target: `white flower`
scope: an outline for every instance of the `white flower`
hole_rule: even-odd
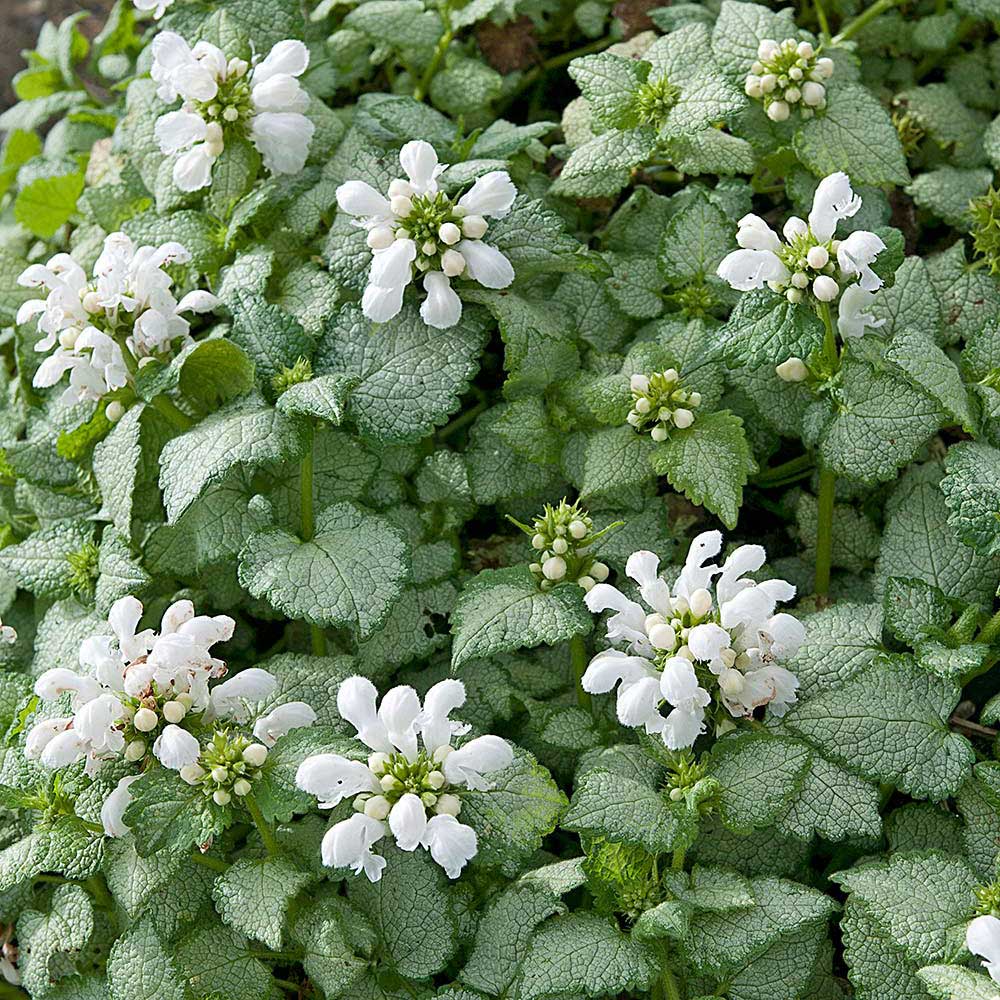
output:
[[[102,825],[107,836],[116,838],[124,836],[130,832],[128,827],[123,821],[123,814],[131,802],[130,786],[142,776],[140,775],[125,776],[120,780],[115,788],[108,796],[102,806],[100,816]]]
[[[372,262],[361,304],[365,317],[380,324],[393,318],[401,310],[404,292],[416,273],[424,272],[423,287],[427,294],[419,313],[426,324],[443,330],[456,324],[461,317],[462,303],[449,279],[464,276],[488,288],[500,289],[509,286],[515,277],[511,263],[499,250],[481,240],[488,228],[487,217],[503,218],[510,210],[517,192],[505,171],[493,171],[477,179],[471,188],[455,202],[439,190],[437,179],[444,169],[431,145],[419,139],[404,144],[398,157],[406,179],[393,179],[385,197],[363,181],[347,181],[336,190],[339,209],[359,220],[355,224],[367,230]]]
[[[212,167],[225,148],[226,138],[247,137],[260,153],[265,167],[273,174],[295,174],[303,169],[314,131],[313,123],[305,114],[311,100],[298,81],[309,65],[309,51],[300,40],[282,40],[253,69],[241,58],[228,59],[218,47],[202,40],[192,48],[175,32],[163,32],[154,39],[152,77],[159,85],[158,94],[165,102],[183,98],[182,109],[162,115],[155,124],[155,135],[163,154],[177,156],[173,170],[174,181],[182,191],[195,191],[210,185]]]
[[[966,930],[965,943],[968,950],[981,959],[983,965],[994,982],[1000,983],[1000,920],[990,914],[977,917],[970,922]]]
[[[720,264],[716,273],[732,287],[742,292],[767,287],[784,295],[792,304],[804,301],[810,289],[816,303],[834,302],[846,284],[845,296],[855,287],[871,293],[881,287],[882,279],[869,267],[886,247],[878,234],[858,230],[839,242],[833,238],[839,222],[855,215],[861,207],[861,199],[853,192],[848,176],[840,171],[822,179],[817,188],[807,222],[794,216],[787,220],[782,231],[785,242],[758,216],[750,214],[739,220],[737,236],[740,249],[730,252]],[[835,277],[837,260],[840,284]]]
[[[736,548],[721,566],[712,561],[722,550],[721,532],[704,532],[693,540],[673,592],[659,574],[659,559],[653,552],[635,552],[626,563],[626,574],[637,584],[645,608],[608,583],[595,585],[584,598],[591,612],[614,611],[607,621],[608,641],[625,649],[609,649],[594,656],[582,678],[583,689],[595,695],[617,690],[617,714],[621,724],[659,734],[670,749],[691,746],[703,729],[706,708],[711,704],[712,694],[703,687],[693,664],[702,663],[717,680],[719,700],[734,717],[748,715],[765,703],[780,716],[795,699],[797,679],[777,662],[794,656],[804,638],[804,627],[791,615],[774,613],[777,602],[793,599],[796,589],[781,579],[758,583],[746,575],[761,569],[767,556],[760,545],[746,545]],[[661,710],[664,704],[671,708],[665,717]]]
[[[173,4],[174,0],[133,0],[133,4],[138,11],[146,13],[152,12],[154,20],[159,20],[168,8]]]
[[[304,759],[296,774],[296,786],[318,797],[320,808],[334,808],[351,797],[357,814],[333,826],[324,837],[322,851],[323,864],[363,871],[374,882],[380,878],[385,861],[372,854],[371,847],[390,831],[398,847],[408,852],[424,846],[451,878],[457,878],[464,865],[476,854],[476,832],[454,819],[462,806],[457,789],[483,790],[492,787],[483,776],[511,765],[514,751],[504,740],[492,735],[478,737],[455,749],[451,745],[452,736],[464,734],[469,727],[451,720],[450,714],[465,703],[465,685],[451,678],[431,686],[422,703],[414,690],[406,685],[389,690],[379,704],[376,687],[363,677],[350,677],[338,689],[338,710],[356,729],[360,740],[373,752],[365,762],[334,754],[319,754]],[[433,170],[419,163],[415,178],[424,185],[435,184]]]
[[[876,319],[868,310],[875,298],[873,293],[865,290],[859,285],[850,285],[844,292],[838,305],[838,330],[843,338],[857,338],[863,336],[867,328],[878,328],[884,325],[885,319]]]
[[[201,749],[198,739],[194,735],[174,724],[166,726],[154,742],[153,753],[164,766],[173,770],[179,771],[184,767],[196,763],[200,757]]]
[[[308,727],[314,724],[317,718],[316,712],[305,702],[297,701],[283,704],[275,708],[268,714],[257,719],[253,728],[254,737],[270,749],[282,737],[294,729]]]
[[[270,673],[260,668],[248,668],[213,688],[210,697],[210,707],[215,716],[242,723],[247,722],[252,713],[247,703],[260,703],[274,693],[278,685],[277,679]]]

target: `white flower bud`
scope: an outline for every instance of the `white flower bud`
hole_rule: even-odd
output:
[[[589,592],[596,584],[594,578],[588,575],[584,575],[577,579],[577,585],[582,588],[585,592]]]
[[[220,765],[215,767],[211,772],[211,776],[214,781],[219,784],[225,783],[229,777],[229,773],[227,768]]]
[[[352,808],[357,812],[363,812],[366,804],[370,796],[367,794],[358,794],[352,801]]]
[[[786,121],[790,115],[790,110],[789,105],[784,101],[778,100],[772,102],[767,108],[766,113],[769,119],[776,123]]]
[[[609,577],[609,568],[603,562],[595,561],[592,565],[590,571],[591,574],[597,582],[603,582]]]
[[[205,141],[209,151],[215,156],[220,156],[224,148],[223,133],[221,126],[216,122],[210,122],[206,127]]]
[[[686,659],[693,663],[695,661],[695,657],[688,646],[684,643],[675,653],[676,656]]]
[[[649,380],[646,375],[639,373],[634,373],[630,378],[630,388],[634,391],[642,393],[648,392],[649,388]]]
[[[718,657],[722,660],[726,667],[731,667],[736,663],[738,656],[735,650],[730,647],[728,647],[721,650]]]
[[[462,274],[465,269],[466,263],[464,256],[459,252],[452,249],[448,249],[441,255],[441,266],[444,274],[449,277],[456,277]]]
[[[240,78],[245,75],[249,67],[248,62],[242,58],[234,57],[229,60],[227,67],[227,78],[233,77]]]
[[[227,791],[223,789],[217,789],[212,796],[215,803],[220,806],[227,806],[231,801],[231,794]]]
[[[788,87],[784,93],[784,100],[789,104],[797,103],[801,98],[801,91],[795,87]]]
[[[834,61],[826,56],[817,60],[816,64],[816,68],[824,78],[828,78],[832,76],[834,69]]]
[[[696,391],[694,391],[689,394],[689,401],[690,405],[696,407],[700,406],[702,399],[702,394]]]
[[[385,796],[379,795],[374,795],[366,800],[361,811],[370,818],[380,821],[385,820],[388,816],[391,810],[391,803]]]
[[[685,429],[691,426],[694,420],[694,415],[691,410],[684,408],[679,408],[673,411],[673,417],[675,425],[680,429]]]
[[[436,764],[440,764],[444,762],[451,753],[453,749],[450,745],[446,744],[437,748],[433,753],[432,758]]]
[[[808,232],[808,225],[804,220],[796,216],[790,216],[783,225],[782,233],[786,241],[790,243],[797,237],[804,235]]]
[[[759,60],[755,60],[751,65],[750,72],[753,75],[759,76],[763,74],[765,70],[764,66]]]
[[[541,550],[545,548],[547,543],[545,536],[540,533],[536,533],[531,540],[532,547],[537,550]]]
[[[653,440],[659,443],[661,443],[667,439],[668,433],[666,428],[661,425],[654,426],[650,433]]]
[[[800,67],[796,66],[790,69],[788,73],[789,78],[794,81],[800,81],[803,77],[803,71]]]
[[[813,281],[813,292],[817,299],[823,302],[829,302],[834,300],[839,293],[839,287],[836,281],[832,278],[823,274]]]
[[[181,779],[190,785],[197,784],[205,774],[204,769],[196,763],[192,763],[183,766],[179,772]]]
[[[483,216],[475,215],[468,215],[462,221],[462,231],[465,236],[471,239],[481,239],[485,234],[488,228],[488,224]]]
[[[430,240],[424,242],[421,248],[422,253],[428,256],[432,256],[436,253],[438,248],[436,243]]]
[[[137,710],[132,720],[133,726],[137,731],[144,732],[149,732],[155,729],[159,722],[157,714],[149,708],[144,707]]]
[[[229,123],[233,123],[239,119],[239,112],[237,108],[232,106],[228,106],[223,111],[222,116],[225,121]]]
[[[534,562],[529,565],[529,571],[536,575],[541,573],[541,566],[538,562]]]
[[[672,801],[677,802],[681,800],[684,796],[682,789],[678,787],[673,787],[669,793],[669,797]]]
[[[437,791],[441,789],[446,783],[446,779],[443,773],[438,770],[433,770],[427,776],[426,781],[428,785],[432,790]]]
[[[397,197],[401,197],[412,198],[414,191],[411,184],[407,180],[396,178],[389,184],[388,192],[390,199]]]
[[[645,630],[648,634],[651,629],[658,625],[666,623],[665,617],[659,613],[653,613],[646,616],[644,623]]]
[[[567,570],[566,561],[557,555],[551,557],[544,562],[542,566],[542,573],[545,578],[552,581],[557,581],[561,580],[565,577]]]
[[[399,218],[406,218],[412,213],[413,207],[411,199],[404,195],[397,195],[390,198],[390,208],[394,215]]]
[[[763,93],[760,76],[748,75],[746,79],[744,88],[747,95],[752,98],[759,99]]]
[[[262,744],[256,743],[245,748],[242,754],[243,760],[248,764],[254,767],[261,767],[267,759],[268,753],[267,747]]]
[[[80,331],[73,328],[69,328],[60,332],[58,339],[60,346],[68,350],[72,350],[75,346]]]
[[[462,233],[458,226],[450,222],[448,222],[441,225],[438,231],[438,235],[440,240],[447,245],[452,245],[456,243],[461,239]]]
[[[760,41],[758,46],[757,53],[758,59],[766,61],[773,59],[779,52],[779,43],[773,39],[765,38]]]
[[[404,239],[409,239],[411,234],[407,229],[399,225],[395,230],[395,239],[403,240]]]
[[[825,102],[825,87],[820,83],[812,81],[807,81],[802,86],[802,99],[804,104],[810,107],[819,107]]]
[[[777,366],[775,370],[779,378],[784,381],[789,382],[796,383],[804,381],[808,376],[809,372],[807,367],[800,357],[792,356]]]
[[[698,588],[690,595],[690,611],[694,618],[699,619],[705,616],[712,609],[713,602],[711,593],[706,588]]]
[[[807,288],[809,283],[809,277],[805,272],[797,271],[791,276],[791,285],[796,288],[801,289]]]
[[[814,48],[810,42],[806,41],[800,41],[797,46],[797,54],[803,59],[807,60],[812,59],[815,54]]]
[[[251,782],[244,778],[239,778],[233,785],[233,791],[236,796],[243,797],[250,793],[252,787]]]
[[[648,633],[650,642],[656,650],[671,651],[677,646],[677,636],[672,626],[667,623],[655,625]]]
[[[193,696],[188,692],[181,692],[175,696],[175,700],[184,705],[187,710],[190,710],[193,704]]]
[[[401,785],[399,781],[391,774],[384,774],[380,779],[379,784],[384,791],[393,791],[398,789]]]
[[[626,422],[633,427],[638,427],[642,420],[642,415],[634,409],[630,411],[626,417]]]
[[[568,551],[569,545],[565,538],[555,538],[552,544],[552,551],[559,555],[563,555]]]
[[[186,714],[187,710],[183,704],[178,701],[175,700],[166,702],[163,706],[163,716],[168,723],[175,724],[180,723]]]
[[[731,696],[736,696],[742,691],[745,685],[745,681],[743,676],[738,670],[730,669],[725,669],[719,677],[719,685],[724,694]]]
[[[827,250],[824,246],[812,246],[808,252],[807,259],[809,266],[818,270],[824,268],[829,261],[829,254]]]
[[[87,291],[82,298],[82,304],[85,311],[89,314],[94,315],[104,310],[100,302],[100,295],[95,291]]]
[[[427,271],[431,265],[431,261],[424,257],[419,257],[416,261],[416,266],[418,270],[423,271]]]
[[[137,762],[145,756],[146,750],[146,742],[140,739],[130,741],[126,746],[124,753],[125,760],[131,763]]]
[[[787,301],[794,305],[802,302],[804,298],[804,293],[801,289],[795,288],[789,288],[785,294]]]
[[[674,368],[670,368],[663,372],[663,377],[666,382],[671,383],[676,382],[679,378],[679,372]]]
[[[390,227],[384,226],[376,226],[369,230],[366,241],[368,247],[373,250],[378,250],[385,249],[392,245],[395,239],[395,235]]]
[[[761,77],[760,84],[762,93],[769,94],[773,92],[777,86],[777,78],[775,74],[769,73]]]
[[[114,400],[108,404],[105,411],[105,415],[112,424],[118,423],[126,411],[123,405],[120,401]]]
[[[458,796],[450,793],[446,793],[438,797],[435,807],[435,813],[439,815],[449,815],[455,817],[459,815],[461,808],[461,801]]]
[[[579,540],[585,537],[588,532],[587,524],[581,520],[577,519],[570,522],[568,527],[569,533],[573,538]]]

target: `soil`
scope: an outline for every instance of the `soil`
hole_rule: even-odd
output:
[[[0,51],[0,109],[7,107],[16,100],[10,81],[25,65],[21,54],[22,50],[33,48],[39,32],[44,22],[48,20],[58,23],[65,17],[82,9],[90,10],[93,15],[80,23],[79,28],[85,35],[92,37],[100,30],[105,14],[113,5],[113,0],[0,0],[0,37],[2,44]]]

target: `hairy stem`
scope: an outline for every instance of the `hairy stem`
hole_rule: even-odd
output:
[[[815,593],[821,596],[828,594],[830,580],[832,556],[832,534],[836,477],[830,469],[821,468],[819,480],[818,513],[816,552]]]
[[[314,432],[310,429],[309,443],[301,462],[300,473],[300,515],[302,540],[308,542],[314,537],[315,529],[314,500]],[[321,628],[314,624],[310,624],[310,632],[313,655],[324,656],[327,652],[326,637]]]
[[[673,851],[671,862],[671,868],[676,871],[680,871],[683,870],[685,860],[686,850],[685,846],[680,846]]]
[[[420,81],[414,89],[414,99],[421,102],[426,95],[433,79],[454,37],[454,31],[451,25],[449,7],[447,2],[440,6],[439,11],[443,23],[444,31],[440,37],[431,59]]]
[[[592,710],[592,700],[590,694],[583,689],[582,679],[588,663],[586,647],[582,636],[574,636],[570,641],[570,649],[575,681],[578,704],[583,708]]]
[[[252,818],[268,853],[273,856],[280,854],[280,848],[275,837],[273,829],[264,817],[253,795],[246,795],[243,800],[245,807]]]
[[[201,866],[220,873],[227,871],[229,866],[224,862],[219,859],[212,856],[202,854],[198,851],[193,851],[190,856],[191,861]]]
[[[998,610],[982,628],[976,637],[976,641],[987,644],[991,644],[1000,634],[1000,610]]]
[[[881,15],[899,4],[902,0],[878,0],[872,5],[845,25],[833,40],[833,45],[837,45],[850,39],[872,21]]]
[[[776,466],[765,469],[751,481],[756,486],[765,488],[775,485],[781,485],[790,477],[798,478],[801,474],[810,472],[814,466],[815,460],[812,455],[806,453]]]

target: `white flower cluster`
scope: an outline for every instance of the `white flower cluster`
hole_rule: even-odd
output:
[[[783,226],[784,243],[760,216],[750,214],[740,218],[737,239],[740,248],[728,254],[719,265],[717,274],[735,289],[745,291],[766,286],[786,297],[792,304],[803,302],[810,291],[816,302],[829,303],[839,298],[838,328],[842,337],[861,337],[866,329],[881,326],[868,310],[883,281],[870,267],[880,253],[887,247],[876,233],[859,230],[840,240],[834,238],[838,222],[854,216],[861,209],[862,199],[854,193],[847,174],[838,172],[823,179],[817,187],[808,221],[792,215]]]
[[[424,141],[410,141],[400,149],[399,160],[407,179],[393,179],[385,197],[364,181],[354,180],[341,184],[336,193],[339,209],[359,220],[354,224],[368,230],[367,243],[372,252],[372,261],[362,301],[363,314],[373,322],[384,323],[396,316],[402,308],[403,296],[416,271],[424,274],[423,287],[427,294],[419,312],[426,324],[442,330],[455,325],[462,315],[462,301],[450,285],[451,278],[465,277],[493,290],[508,287],[515,277],[511,263],[498,249],[482,241],[488,229],[487,217],[502,218],[508,214],[517,192],[506,171],[492,171],[477,179],[471,188],[455,202],[438,187],[437,178],[444,169],[431,145]]]
[[[1000,983],[1000,919],[992,915],[983,915],[975,918],[967,925],[965,940],[966,948],[973,954],[980,958],[993,982]]]
[[[346,679],[338,690],[337,705],[341,716],[357,728],[358,739],[373,751],[365,762],[334,754],[318,754],[303,761],[296,774],[296,785],[318,798],[320,808],[334,808],[348,797],[354,797],[355,815],[332,826],[322,839],[321,854],[325,866],[350,868],[373,882],[380,880],[386,861],[370,849],[391,831],[398,848],[408,852],[424,846],[450,878],[456,878],[477,851],[476,831],[456,820],[461,808],[460,788],[484,790],[492,786],[482,776],[509,766],[514,757],[510,745],[493,735],[480,736],[455,749],[451,745],[452,737],[466,733],[469,727],[448,718],[466,699],[464,684],[451,678],[431,686],[422,703],[412,687],[398,685],[387,692],[376,709],[377,691],[369,680],[356,676]]]
[[[164,612],[159,633],[149,629],[136,632],[144,608],[135,597],[124,597],[112,606],[108,620],[114,634],[90,636],[81,645],[79,653],[80,672],[57,666],[43,673],[35,682],[35,695],[48,702],[69,693],[72,715],[45,719],[35,724],[26,736],[25,755],[49,768],[63,768],[85,759],[85,772],[92,777],[106,761],[121,758],[131,763],[143,761],[151,739],[153,755],[166,767],[176,770],[193,783],[202,777],[182,770],[196,764],[202,752],[198,738],[180,724],[194,720],[198,729],[222,719],[243,724],[250,718],[248,703],[259,702],[276,691],[277,681],[269,672],[251,667],[209,690],[209,681],[226,675],[226,664],[211,654],[211,647],[232,637],[235,621],[227,616],[196,616],[191,601],[177,601]],[[316,716],[305,703],[290,703],[257,720],[253,733],[264,751],[291,728],[312,723]],[[106,803],[106,831],[113,836],[122,835],[121,814],[128,803],[128,787],[135,775],[124,779]]]
[[[155,124],[155,136],[164,155],[182,154],[174,162],[173,179],[181,191],[195,191],[210,185],[212,167],[223,151],[227,138],[248,137],[260,153],[265,167],[273,174],[293,174],[303,170],[314,131],[313,123],[305,114],[311,100],[297,79],[309,67],[309,51],[300,40],[278,41],[269,54],[252,68],[244,58],[228,58],[218,47],[201,40],[192,49],[179,34],[164,31],[154,39],[151,75],[158,84],[158,96],[167,103],[182,97],[182,109],[162,115]]]
[[[764,39],[759,43],[757,57],[745,80],[745,93],[752,98],[762,100],[768,117],[775,122],[787,121],[793,107],[798,106],[803,117],[808,117],[826,105],[826,90],[824,82],[832,76],[834,68],[832,59],[818,56],[812,44],[806,41],[798,42],[792,38],[786,38],[780,43],[772,39]]]
[[[671,428],[684,429],[691,426],[695,418],[694,410],[701,404],[701,394],[695,391],[689,391],[681,383],[680,375],[676,369],[670,368],[663,372],[648,376],[638,373],[631,375],[630,385],[633,401],[633,405],[626,421],[638,431],[643,432],[648,431],[655,442],[665,442]]]
[[[771,712],[781,716],[796,699],[797,679],[779,663],[794,655],[805,638],[804,626],[792,615],[775,612],[776,603],[792,600],[796,588],[783,580],[754,581],[743,575],[761,569],[767,556],[760,545],[743,545],[734,550],[721,566],[706,562],[721,553],[722,534],[711,530],[695,537],[673,591],[658,574],[659,560],[653,552],[639,551],[628,558],[626,573],[637,585],[648,610],[609,584],[596,585],[584,598],[591,612],[614,611],[607,624],[608,641],[626,648],[607,650],[594,656],[582,679],[584,690],[598,695],[617,689],[617,714],[622,725],[644,728],[647,733],[661,735],[668,749],[691,747],[704,728],[705,710],[714,698],[707,685],[716,684],[720,701],[733,717],[749,717],[756,708],[769,704]],[[665,717],[660,710],[664,703],[671,708]]]
[[[34,347],[39,353],[54,350],[40,365],[32,381],[37,388],[55,385],[68,370],[71,382],[63,397],[69,401],[94,400],[127,384],[129,376],[121,344],[137,359],[157,356],[190,342],[190,324],[181,314],[186,312],[203,313],[219,305],[214,294],[196,289],[177,301],[171,290],[174,279],[164,269],[170,265],[187,263],[191,256],[181,244],[171,241],[158,247],[136,246],[127,235],[119,231],[106,237],[103,248],[94,265],[92,281],[69,254],[59,252],[45,264],[32,264],[17,278],[21,286],[46,289],[46,298],[27,300],[18,310],[16,321],[19,325],[37,318],[37,328],[44,336]]]

